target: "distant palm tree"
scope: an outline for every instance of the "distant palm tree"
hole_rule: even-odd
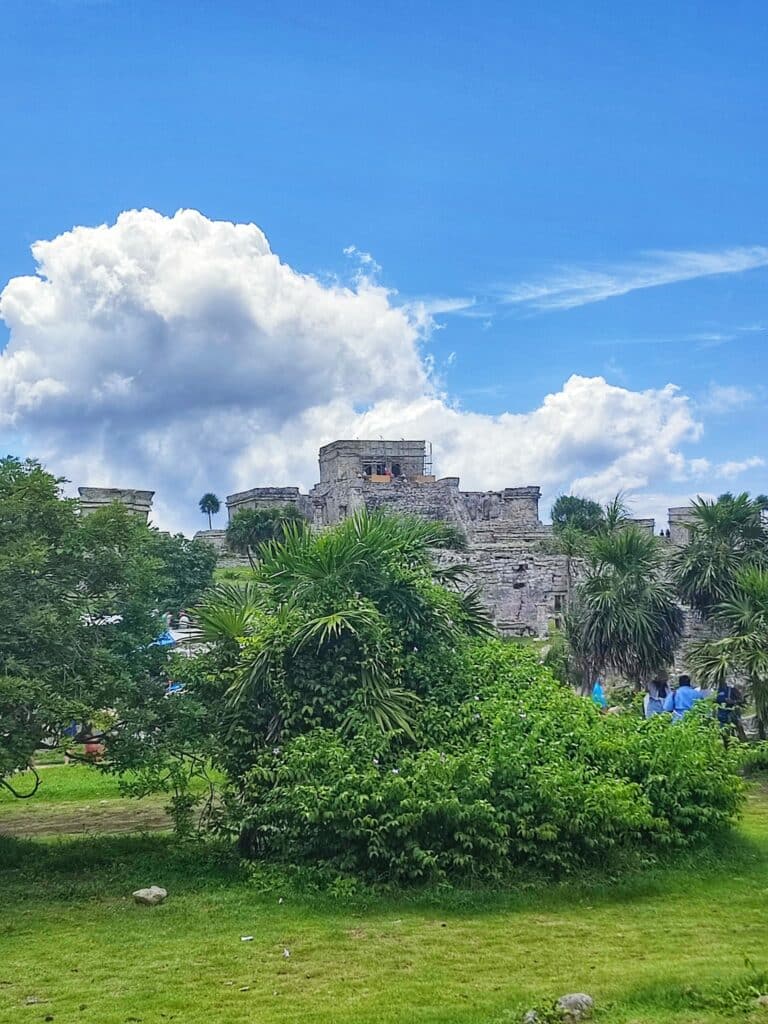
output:
[[[566,623],[566,631],[573,656],[589,672],[610,666],[634,683],[661,671],[672,662],[675,647],[682,631],[682,616],[671,581],[667,578],[662,550],[655,538],[632,524],[595,536],[587,555],[587,567],[583,581],[578,585]]]
[[[714,501],[698,499],[692,503],[688,525],[689,543],[682,547],[673,558],[673,573],[681,599],[705,617],[713,613],[716,607],[734,595],[738,573],[749,566],[768,567],[768,526],[766,522],[767,498],[761,494],[752,499],[746,492],[735,496],[726,492]]]
[[[761,738],[765,737],[768,726],[768,570],[752,566],[741,570],[736,575],[734,592],[729,598],[714,607],[711,618],[723,635],[719,638],[692,643],[687,653],[687,660],[700,681],[707,686],[716,687],[736,674],[746,677],[754,701]]]
[[[209,530],[212,529],[211,516],[217,514],[220,510],[220,501],[216,495],[211,492],[206,492],[199,501],[199,506],[201,513],[208,516]]]
[[[630,516],[630,512],[623,492],[619,491],[604,507],[603,514],[603,522],[601,528],[598,532],[605,534],[613,534],[629,525],[631,521]]]

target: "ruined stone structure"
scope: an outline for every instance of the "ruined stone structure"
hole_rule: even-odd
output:
[[[78,487],[80,514],[85,515],[116,502],[126,506],[133,513],[142,517],[144,521],[148,521],[152,506],[154,491],[114,488],[84,487]]]
[[[266,508],[294,505],[298,507],[307,518],[311,518],[311,504],[307,495],[301,495],[298,487],[263,487],[237,493],[227,496],[226,505],[230,521],[236,512],[247,509]]]
[[[672,543],[679,546],[687,544],[689,534],[686,526],[690,517],[690,508],[687,506],[669,507],[668,512],[670,539]]]
[[[319,449],[320,481],[305,495],[296,487],[262,487],[230,495],[226,500],[230,520],[239,509],[296,505],[314,529],[321,530],[337,523],[361,509],[399,512],[448,522],[459,528],[467,539],[467,550],[460,558],[472,566],[477,584],[500,632],[507,635],[546,637],[551,625],[560,626],[571,589],[579,573],[579,563],[554,550],[551,526],[542,524],[539,515],[540,488],[536,486],[511,487],[500,490],[461,491],[459,477],[434,477],[430,447],[422,440],[338,440]],[[688,506],[669,509],[669,543],[678,545],[687,542]],[[227,550],[225,530],[214,530],[195,534],[215,545],[222,564],[237,564],[239,558]],[[702,626],[686,613],[686,638],[699,633]],[[639,528],[655,533],[655,520],[647,518],[632,520]]]
[[[242,509],[295,504],[315,530],[323,530],[362,509],[400,512],[453,523],[466,535],[468,550],[460,558],[473,566],[477,583],[500,631],[509,635],[545,636],[551,623],[559,626],[572,582],[572,565],[566,556],[552,552],[551,527],[542,524],[539,517],[540,490],[536,485],[492,491],[460,491],[458,477],[436,478],[432,472],[430,448],[425,441],[339,440],[319,449],[320,481],[305,495],[294,487],[255,488],[226,497],[229,518]],[[197,536],[215,545],[222,564],[236,563],[238,558],[227,551],[225,530],[198,532]],[[653,531],[652,519],[640,523]]]

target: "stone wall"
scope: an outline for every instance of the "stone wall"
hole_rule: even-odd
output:
[[[670,536],[670,541],[678,546],[682,546],[688,543],[689,536],[689,532],[686,525],[690,518],[690,506],[684,506],[680,507],[672,507],[668,509],[668,517]]]
[[[226,543],[226,530],[198,530],[194,535],[193,539],[205,541],[213,547],[219,559],[225,558],[231,555]]]
[[[634,518],[629,521],[639,529],[652,535],[655,535],[655,519],[651,518]]]
[[[321,448],[319,454],[320,484],[330,484],[344,480],[353,480],[362,476],[382,475],[389,471],[396,477],[411,478],[427,474],[427,446],[425,441],[390,441],[381,440],[338,440]]]
[[[248,509],[282,507],[289,505],[296,505],[306,518],[311,519],[312,506],[307,495],[301,494],[298,487],[260,487],[226,496],[226,503],[229,521],[239,511]]]
[[[570,585],[569,572],[569,561],[565,556],[546,553],[533,546],[513,546],[502,543],[482,543],[475,539],[466,555],[466,561],[473,567],[476,584],[480,587],[484,603],[490,612],[499,631],[506,635],[546,636],[551,625],[561,626]]]
[[[154,491],[130,489],[92,487],[84,486],[78,488],[80,515],[87,515],[101,508],[106,507],[115,502],[122,504],[130,511],[147,521],[151,512]]]

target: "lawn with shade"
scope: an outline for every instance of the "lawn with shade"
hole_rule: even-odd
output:
[[[243,864],[223,844],[179,844],[167,832],[75,835],[50,822],[50,813],[65,807],[72,815],[99,800],[120,801],[129,813],[142,802],[121,800],[113,783],[90,768],[50,768],[51,780],[36,799],[21,806],[2,798],[0,828],[15,821],[18,834],[0,839],[0,885],[4,910],[0,927],[0,1022],[54,1021],[60,1024],[236,1024],[302,1022],[309,1024],[501,1024],[520,1020],[528,1007],[543,1006],[565,992],[585,991],[595,996],[599,1019],[616,1024],[712,1024],[727,1020],[768,1021],[768,1010],[757,1007],[755,998],[768,990],[768,786],[754,784],[742,825],[722,846],[692,854],[673,866],[654,866],[618,881],[591,877],[546,886],[528,879],[509,892],[446,890],[386,895],[343,881],[320,893],[306,878]],[[168,901],[154,909],[135,905],[130,892],[151,883],[168,888]],[[32,839],[19,838],[22,815]],[[48,816],[47,830],[32,825]]]

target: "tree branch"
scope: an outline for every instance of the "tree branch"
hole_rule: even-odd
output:
[[[31,797],[36,793],[41,781],[38,773],[34,767],[31,764],[28,769],[35,776],[35,781],[33,789],[28,793],[21,793],[17,792],[7,779],[0,778],[0,784],[9,791],[15,798],[22,799],[27,799]]]

